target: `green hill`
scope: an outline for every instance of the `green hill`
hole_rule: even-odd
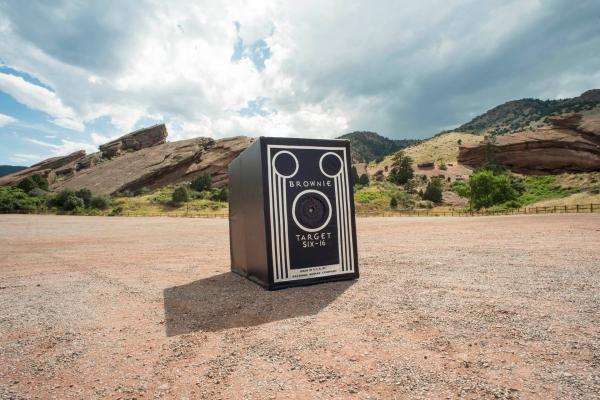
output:
[[[529,98],[507,102],[493,108],[455,129],[455,131],[483,134],[501,135],[546,125],[546,117],[573,112],[600,112],[600,89],[591,89],[577,97],[557,100],[542,100]]]
[[[409,139],[392,140],[382,136],[374,132],[364,131],[356,131],[341,136],[337,139],[346,139],[350,141],[352,153],[352,159],[354,163],[361,162],[368,162],[382,158],[398,150],[420,142],[419,140]]]

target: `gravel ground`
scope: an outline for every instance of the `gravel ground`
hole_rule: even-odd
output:
[[[453,218],[370,218],[357,221],[361,275],[357,282],[342,282],[268,292],[229,272],[227,220],[218,219],[69,217],[63,216],[0,216],[0,398],[101,398],[254,399],[277,398],[598,398],[600,391],[600,215],[560,215]]]

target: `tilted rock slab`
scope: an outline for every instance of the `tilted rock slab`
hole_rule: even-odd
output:
[[[223,186],[227,184],[229,163],[255,139],[246,137],[236,137],[219,140],[208,138],[197,138],[174,142],[165,142],[168,134],[164,123],[130,133],[99,147],[100,151],[88,155],[82,150],[63,157],[54,157],[12,174],[0,177],[0,185],[16,185],[26,177],[37,173],[47,178],[52,190],[88,188],[94,192],[112,194],[124,191],[135,191],[143,188],[154,189],[167,185],[191,180],[205,172],[210,173],[214,186]]]
[[[153,126],[137,130],[105,144],[98,146],[102,157],[109,159],[124,153],[138,151],[145,148],[151,147],[165,143],[168,133],[165,124],[158,124]]]
[[[230,162],[255,139],[246,137],[236,137],[216,141],[209,138],[197,138],[186,140],[166,143],[123,154],[108,161],[104,161],[77,172],[72,178],[57,182],[50,186],[52,190],[88,188],[94,192],[110,194],[126,191],[135,191],[143,188],[154,189],[167,185],[191,180],[202,173],[207,172],[211,174],[214,185],[219,186],[227,184],[227,169]]]
[[[548,174],[559,174],[565,172],[579,172],[600,171],[600,117],[592,115],[584,116],[580,114],[569,114],[549,119],[552,125],[532,131],[524,131],[498,137],[477,145],[466,145],[459,148],[458,162],[473,168],[480,166],[488,158],[492,158],[502,165],[514,172],[533,175]]]
[[[33,165],[26,169],[7,175],[0,177],[0,186],[11,185],[17,185],[20,181],[29,176],[36,174],[38,174],[44,177],[51,183],[55,181],[60,176],[71,173],[74,169],[76,163],[86,155],[85,150],[79,150],[68,155],[50,158]]]

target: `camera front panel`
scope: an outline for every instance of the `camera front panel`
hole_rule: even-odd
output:
[[[355,243],[351,201],[352,191],[349,174],[347,149],[343,146],[332,147],[268,144],[266,150],[267,156],[268,200],[273,278],[274,283],[318,278],[330,276],[354,273],[355,259],[354,247]]]

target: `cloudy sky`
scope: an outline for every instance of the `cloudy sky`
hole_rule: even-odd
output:
[[[458,125],[504,101],[525,97],[558,98],[575,96],[590,88],[600,88],[600,4],[599,0],[433,1],[205,1],[0,1],[0,163],[28,165],[48,157],[82,149],[94,151],[97,145],[134,129],[159,122],[167,123],[171,140],[202,136],[218,138],[236,135],[320,137],[334,137],[353,130],[371,130],[392,138],[423,138]]]

